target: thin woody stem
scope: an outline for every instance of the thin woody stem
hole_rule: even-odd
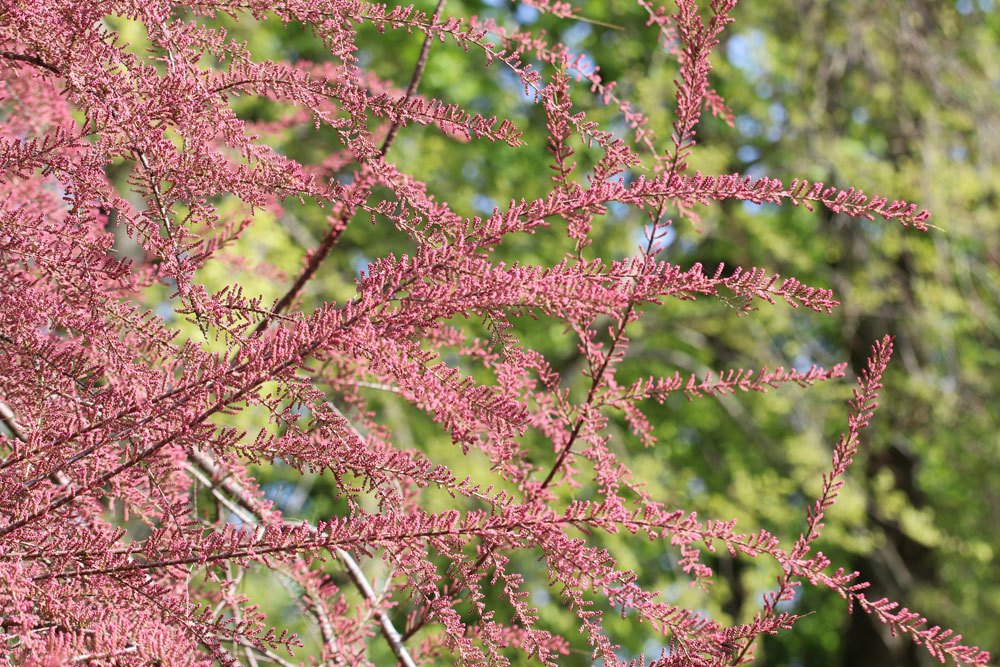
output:
[[[62,75],[62,72],[56,67],[49,64],[38,57],[4,50],[0,50],[0,57],[10,60],[27,63],[46,70],[58,75]]]
[[[307,283],[316,273],[337,242],[347,226],[349,213],[354,211],[351,207],[347,207],[340,217],[329,229],[319,245],[312,254],[308,262],[286,293],[279,298],[271,312],[264,317],[254,330],[254,336],[260,335],[271,323],[274,319],[288,308]],[[404,106],[414,95],[424,72],[429,55],[432,36],[429,32],[425,37],[420,54],[410,79],[403,102]],[[379,150],[378,157],[383,158],[392,146],[402,123],[402,118],[396,118],[392,122]],[[432,19],[432,25],[438,21],[446,0],[438,0]],[[365,197],[371,186],[359,184],[360,198]]]
[[[383,610],[376,609],[374,614],[379,623],[380,631],[399,663],[407,667],[415,667],[415,662],[402,642],[402,637],[387,614]],[[271,519],[254,497],[237,481],[231,477],[226,477],[219,484],[231,497],[233,501],[264,525]],[[356,561],[348,552],[336,546],[332,551],[343,564],[351,581],[366,600],[373,605],[377,604],[378,596]],[[195,449],[189,457],[204,473],[214,479],[220,478],[221,471],[218,465],[208,453]],[[332,626],[327,618],[317,618],[325,640],[332,639]],[[317,532],[314,526],[308,524],[312,532]]]

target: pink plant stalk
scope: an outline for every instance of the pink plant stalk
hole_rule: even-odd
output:
[[[682,391],[691,399],[841,378],[846,369],[733,369],[701,378],[678,375],[627,382],[617,375],[637,319],[674,299],[725,299],[747,313],[762,301],[828,313],[839,304],[831,291],[753,267],[678,267],[657,258],[669,210],[691,218],[695,206],[728,201],[819,206],[850,217],[926,229],[927,213],[914,205],[815,183],[687,173],[702,110],[732,119],[709,80],[711,55],[736,2],[679,0],[674,11],[638,0],[679,65],[673,135],[664,143],[597,68],[564,45],[484,19],[447,16],[443,0],[430,12],[353,0],[204,0],[38,0],[0,5],[0,174],[0,661],[17,665],[131,665],[290,664],[300,639],[271,625],[239,588],[250,569],[271,569],[289,582],[320,639],[322,664],[369,665],[371,645],[381,641],[401,664],[507,664],[513,651],[555,666],[577,640],[544,630],[512,554],[539,555],[553,593],[572,611],[595,659],[628,663],[603,626],[609,608],[645,624],[666,648],[633,664],[718,665],[752,661],[758,636],[791,630],[799,615],[777,609],[802,582],[830,589],[943,661],[985,666],[990,656],[893,602],[866,598],[857,574],[837,569],[814,547],[871,417],[893,346],[889,337],[875,344],[820,494],[794,542],[665,506],[610,448],[609,411],[620,410],[641,444],[657,443],[639,402]],[[467,51],[470,71],[491,63],[515,75],[546,116],[553,186],[545,198],[512,200],[486,217],[468,217],[434,196],[420,173],[406,173],[390,160],[393,141],[410,124],[429,125],[460,141],[490,141],[515,151],[525,139],[515,124],[419,95],[418,86],[433,42]],[[774,559],[785,573],[752,622],[729,627],[648,591],[588,536],[626,532],[674,551],[694,582],[713,578],[702,554],[722,547],[737,557]],[[327,209],[329,227],[280,298],[266,304],[236,284],[208,287],[198,271],[226,258],[227,247],[254,234],[262,214],[297,198]],[[388,221],[410,237],[412,254],[377,256],[357,279],[354,297],[306,311],[301,297],[351,223],[367,217]],[[497,485],[483,486],[398,443],[362,389],[386,388],[434,420],[461,452],[485,454]],[[248,463],[277,461],[334,479],[347,512],[313,524],[287,517],[265,496]],[[221,27],[223,17],[249,22],[271,16],[307,27],[330,52],[327,63],[263,61]],[[554,317],[577,335],[588,390],[580,401],[541,353],[524,343],[511,319],[522,315]],[[360,65],[357,25],[424,34],[424,46],[406,87],[380,80]],[[635,257],[615,261],[584,257],[594,231],[613,202],[643,210],[650,220],[647,242]],[[501,262],[496,253],[509,240],[559,219],[568,220],[566,256],[551,266]],[[304,164],[279,153],[267,140],[282,130],[313,126],[337,141],[321,164]],[[633,134],[626,142],[574,110],[569,91],[580,82],[620,112]],[[144,304],[157,285],[169,286],[171,307],[202,332],[186,340]],[[233,110],[238,96],[267,99],[291,112],[277,123],[248,123]],[[591,175],[581,175],[572,161],[574,136],[601,151]],[[145,28],[149,50],[133,49],[116,30],[127,19]],[[570,3],[543,1],[530,6],[566,20],[579,14]],[[477,338],[454,323],[463,317],[486,320],[492,339]],[[425,499],[436,489],[457,499],[453,510],[430,512]],[[116,256],[115,231],[126,234],[140,249],[133,261]],[[362,564],[383,562],[385,581],[370,581]],[[106,175],[111,165],[129,168],[124,187]],[[547,78],[525,62],[530,58],[554,70]],[[500,591],[503,609],[493,607],[486,589]]]

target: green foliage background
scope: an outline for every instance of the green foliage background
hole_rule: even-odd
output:
[[[707,117],[691,165],[707,173],[739,172],[790,179],[797,176],[918,202],[932,210],[935,229],[925,234],[793,208],[728,205],[702,210],[700,228],[678,219],[664,259],[680,264],[760,266],[835,290],[843,305],[829,318],[775,306],[744,317],[715,303],[671,303],[635,324],[624,374],[633,378],[732,367],[831,365],[844,359],[859,369],[871,343],[886,332],[897,336],[897,355],[888,375],[884,400],[841,501],[831,513],[819,549],[873,582],[874,594],[900,600],[996,654],[1000,652],[1000,483],[1000,412],[995,404],[1000,390],[1000,18],[990,2],[747,0],[715,55],[713,82],[736,113],[735,128]],[[659,498],[710,517],[737,518],[744,529],[762,527],[793,540],[845,421],[849,381],[827,386],[646,406],[661,442],[644,450],[623,423],[615,422],[614,447]],[[388,157],[463,215],[484,215],[513,198],[539,197],[549,188],[544,113],[525,100],[510,73],[450,44],[435,43],[419,92],[489,116],[510,117],[525,133],[526,147],[516,150],[479,141],[462,144],[429,128],[405,127]],[[583,3],[580,21],[552,21],[525,6],[448,0],[445,16],[475,13],[541,28],[589,56],[646,115],[659,136],[669,141],[675,71],[640,8],[623,0]],[[831,593],[806,589],[792,607],[812,614],[761,648],[761,665],[920,665],[929,661],[905,640],[894,640]],[[717,583],[708,593],[691,589],[666,545],[618,535],[600,538],[624,566],[636,570],[644,587],[730,622],[746,621],[775,580],[774,566],[716,555]],[[240,264],[210,266],[201,278],[216,289],[236,280],[268,301],[279,297],[325,229],[325,212],[292,201],[281,214],[265,213],[233,251]],[[410,251],[408,238],[389,224],[354,220],[304,297],[304,307],[351,298],[356,273],[377,255]],[[437,462],[489,483],[496,482],[476,452],[464,457],[435,426],[386,392],[373,387],[370,397],[400,447],[421,447]],[[327,479],[301,476],[279,464],[258,469],[284,509],[315,520],[343,512]],[[361,64],[404,88],[419,53],[421,36],[361,28]],[[325,59],[323,47],[303,28],[266,21],[229,26],[261,58]],[[622,258],[636,251],[645,217],[638,212],[613,206],[598,222],[588,257]],[[516,334],[571,377],[581,361],[569,336],[554,323],[516,321]],[[290,594],[264,572],[246,578],[246,592],[256,597],[276,624],[300,629],[312,641]],[[504,252],[525,263],[554,263],[569,249],[559,222],[536,235],[515,240]],[[529,553],[518,556],[545,625],[571,633],[574,625],[545,586],[545,573]],[[282,151],[304,161],[318,162],[336,143],[307,126],[278,137]],[[611,613],[607,625],[627,656],[660,651],[648,628]],[[578,109],[624,133],[620,115],[594,102],[582,83],[572,93]],[[256,100],[240,100],[239,112],[247,118],[275,118],[287,111]],[[589,651],[580,637],[565,664],[589,664]],[[375,636],[370,651],[375,664],[388,664],[386,649]],[[586,173],[594,153],[578,145],[579,174]],[[149,295],[150,303],[169,315],[165,291]],[[378,561],[364,565],[375,580],[388,574]],[[427,502],[433,510],[455,505],[445,495]],[[257,274],[264,263],[276,265],[286,276]],[[201,336],[192,324],[176,321],[187,336]],[[144,36],[124,28],[138,49]],[[484,332],[484,322],[462,324]]]

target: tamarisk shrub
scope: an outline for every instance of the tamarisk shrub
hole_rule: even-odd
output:
[[[211,664],[367,664],[378,654],[403,664],[507,664],[519,654],[553,666],[580,649],[607,664],[713,665],[752,662],[760,635],[791,631],[799,617],[787,603],[802,583],[835,590],[855,613],[866,613],[942,660],[983,666],[990,656],[893,601],[867,598],[859,574],[836,568],[815,546],[872,416],[893,348],[891,337],[874,341],[820,491],[793,540],[675,508],[639,482],[612,442],[609,419],[624,414],[637,444],[658,446],[644,408],[679,392],[693,399],[842,378],[846,368],[730,370],[706,377],[676,375],[627,381],[617,373],[640,317],[679,300],[718,299],[746,313],[763,304],[830,313],[838,304],[832,291],[754,267],[675,266],[659,258],[672,220],[696,220],[696,207],[729,201],[825,208],[867,224],[895,224],[925,231],[929,214],[915,205],[806,181],[695,173],[687,164],[703,114],[733,118],[709,82],[712,55],[736,0],[679,0],[671,8],[636,0],[678,71],[671,137],[662,139],[587,57],[545,35],[492,19],[452,16],[442,0],[433,8],[396,7],[356,0],[35,0],[0,4],[0,67],[2,74],[0,249],[0,651],[6,664],[206,665]],[[526,102],[544,111],[549,165],[537,164],[538,179],[552,179],[545,197],[492,192],[510,201],[481,217],[435,197],[429,174],[405,172],[392,161],[392,145],[416,124],[466,150],[523,151],[528,134],[513,121],[483,116],[451,100],[423,97],[419,87],[432,47],[464,57],[469,76],[515,78]],[[647,589],[595,538],[618,532],[677,554],[688,582],[709,582],[708,550],[775,562],[783,574],[755,617],[732,627]],[[250,266],[281,289],[273,302],[232,278],[247,262],[233,252],[270,222],[295,227],[297,210],[322,210],[326,225],[295,270]],[[260,482],[267,463],[330,481],[342,512],[308,523],[275,504]],[[462,457],[479,456],[490,468],[467,478],[395,432],[373,396],[387,392],[424,414]],[[369,246],[351,294],[334,295],[322,286],[347,230],[370,221],[406,238],[406,254]],[[289,588],[316,639],[316,656],[304,656],[303,640],[261,613],[241,581],[271,571]],[[231,29],[267,19],[312,36],[324,49],[315,60],[261,58]],[[417,33],[423,41],[408,80],[386,80],[366,65],[364,35]],[[593,257],[593,237],[613,205],[631,207],[646,236],[624,260]],[[578,632],[559,633],[539,616],[517,554],[531,554],[553,597],[573,614]],[[526,341],[532,317],[559,322],[576,342],[582,364],[560,367]],[[564,242],[561,261],[546,266],[511,260],[508,249],[529,234],[557,229]],[[607,633],[609,611],[645,625],[660,654],[628,656]],[[555,21],[582,18],[568,3],[533,0],[527,4]],[[613,126],[594,121],[573,100],[587,94],[616,114]],[[280,138],[292,134],[316,149],[312,159],[283,154]],[[247,113],[251,101],[273,115]],[[590,155],[586,173],[573,160]]]

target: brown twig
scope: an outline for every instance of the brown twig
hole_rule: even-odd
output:
[[[349,214],[345,212],[329,229],[320,244],[312,254],[307,264],[292,285],[276,303],[272,310],[273,314],[265,316],[254,330],[254,336],[260,335],[278,315],[288,308],[309,280],[313,277],[336,243],[347,226]],[[410,100],[415,93],[424,72],[429,55],[432,34],[428,32],[425,37],[422,48],[406,91],[403,105]],[[401,119],[397,118],[392,122],[379,150],[379,157],[383,158],[393,144],[401,125]],[[432,25],[438,22],[446,0],[438,0],[432,19]],[[360,186],[362,197],[366,196],[370,186]]]

